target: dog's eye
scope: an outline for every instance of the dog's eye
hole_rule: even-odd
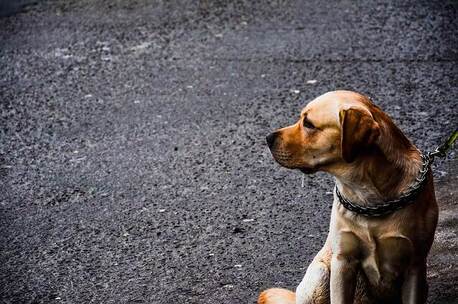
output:
[[[315,129],[315,127],[311,122],[304,118],[303,122],[303,126],[309,129]]]

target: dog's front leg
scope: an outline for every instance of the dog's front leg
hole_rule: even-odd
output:
[[[357,269],[359,261],[358,261],[357,257],[359,253],[359,240],[352,232],[340,232],[338,239],[334,245],[331,262],[331,273],[330,284],[331,304],[349,304],[353,303],[357,278]]]
[[[329,286],[330,276],[331,250],[326,244],[317,254],[309,266],[303,279],[296,290],[296,304],[322,304],[329,303],[329,294],[330,296]]]
[[[426,268],[425,264],[420,266],[411,266],[406,273],[405,279],[402,288],[402,304],[421,304],[426,303],[427,295],[427,290],[428,288],[426,278]]]

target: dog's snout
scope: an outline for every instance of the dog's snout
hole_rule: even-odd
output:
[[[276,132],[272,133],[267,136],[266,137],[266,141],[270,149],[271,148],[272,148],[274,144],[275,140],[277,136]]]

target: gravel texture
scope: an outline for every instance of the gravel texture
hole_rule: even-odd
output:
[[[458,18],[456,2],[450,1],[203,1],[159,1],[64,0],[39,2],[0,20],[0,303],[253,303],[259,291],[270,286],[296,287],[326,236],[331,203],[332,178],[322,173],[306,177],[275,165],[263,140],[266,134],[297,119],[299,110],[311,99],[329,90],[350,89],[370,95],[422,150],[430,150],[458,125]],[[442,214],[429,264],[430,303],[451,303],[458,297],[457,176],[458,164],[456,150],[435,165],[436,186]]]

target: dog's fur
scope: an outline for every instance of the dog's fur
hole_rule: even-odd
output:
[[[345,209],[334,195],[329,232],[325,245],[315,257],[295,292],[277,288],[269,289],[261,293],[258,300],[258,304],[359,303],[425,303],[427,295],[426,268],[426,258],[432,244],[438,216],[438,209],[435,197],[432,174],[429,173],[426,184],[414,203],[387,216],[379,218],[361,216]],[[278,130],[267,137],[267,142],[276,161],[282,166],[308,173],[324,171],[335,176],[336,184],[343,195],[352,201],[361,205],[372,206],[397,197],[414,182],[423,163],[420,152],[395,125],[389,117],[363,95],[349,91],[335,91],[324,94],[311,102],[302,110],[298,123]]]

